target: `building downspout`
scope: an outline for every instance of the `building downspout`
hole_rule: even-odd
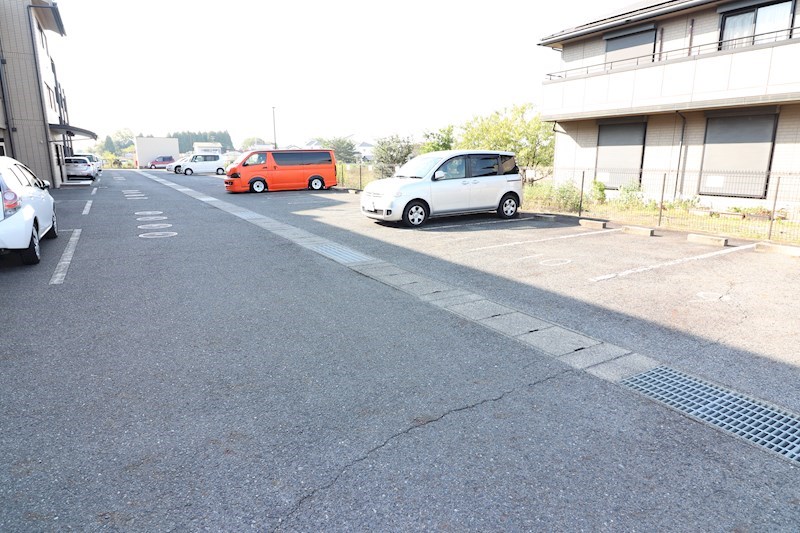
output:
[[[7,143],[8,150],[6,154],[12,157],[16,157],[13,142],[13,134],[14,129],[12,125],[13,119],[10,103],[5,71],[6,61],[0,44],[0,96],[3,102],[3,110],[6,122],[7,134],[8,138],[3,141]]]
[[[686,170],[681,168],[683,163],[685,166],[685,158],[683,158],[684,143],[686,126],[687,121],[685,116],[681,112],[676,110],[676,114],[682,118],[682,125],[679,143],[679,155],[677,165],[676,184],[673,199],[677,197],[677,192],[679,188],[678,183],[680,180],[680,187],[681,195],[683,194],[683,190],[685,171]]]
[[[36,69],[36,74],[38,85],[38,90],[43,120],[44,134],[44,143],[48,154],[49,166],[54,188],[59,188],[61,185],[61,177],[55,170],[53,163],[53,154],[51,153],[50,132],[47,117],[47,110],[43,94],[43,88],[44,84],[42,79],[38,48],[33,23],[34,18],[32,9],[36,8],[45,9],[53,9],[57,10],[57,6],[39,6],[27,5],[29,27]]]

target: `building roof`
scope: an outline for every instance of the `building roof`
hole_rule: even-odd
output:
[[[720,0],[679,0],[659,1],[649,0],[627,5],[599,18],[569,29],[563,30],[542,39],[539,45],[560,48],[564,42],[602,31],[606,31],[633,23],[652,20],[658,17],[676,12],[699,8],[722,3]]]

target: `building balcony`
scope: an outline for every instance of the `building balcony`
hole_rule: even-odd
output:
[[[800,102],[800,31],[794,28],[768,34],[665,52],[549,74],[543,86],[542,116],[544,120],[563,121],[759,105],[769,105]]]

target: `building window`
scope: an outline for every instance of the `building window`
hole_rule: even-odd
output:
[[[752,5],[756,2],[737,2],[719,9],[731,9],[732,12],[723,12],[721,42],[721,49],[730,49],[783,40],[790,38],[790,29],[792,25],[794,1],[790,0],[766,5]],[[741,6],[747,6],[737,10],[732,10]]]
[[[699,194],[706,195],[727,196],[751,198],[766,198],[767,189],[777,120],[777,114],[708,117],[707,122]]]
[[[47,46],[47,42],[46,35],[40,24],[37,21],[37,28],[40,38],[42,48],[47,51],[48,49]],[[49,55],[49,51],[48,51],[48,55]]]
[[[611,69],[626,66],[633,66],[643,63],[651,63],[654,59],[656,30],[654,24],[648,24],[604,34],[603,38],[606,42],[606,53],[605,60],[607,67]]]
[[[595,179],[603,183],[607,189],[617,189],[621,186],[628,185],[638,185],[640,181],[643,154],[646,131],[646,122],[640,120],[634,123],[600,124],[598,132],[598,142]]]

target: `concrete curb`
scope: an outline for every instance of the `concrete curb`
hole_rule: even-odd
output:
[[[651,228],[631,226],[626,226],[622,229],[624,233],[637,235],[648,236],[654,236],[655,230]]]
[[[605,229],[607,222],[603,221],[587,219],[579,219],[579,223],[581,226],[593,229]]]
[[[707,235],[697,234],[687,234],[687,241],[693,243],[704,244],[723,247],[727,246],[728,242],[728,238]]]

